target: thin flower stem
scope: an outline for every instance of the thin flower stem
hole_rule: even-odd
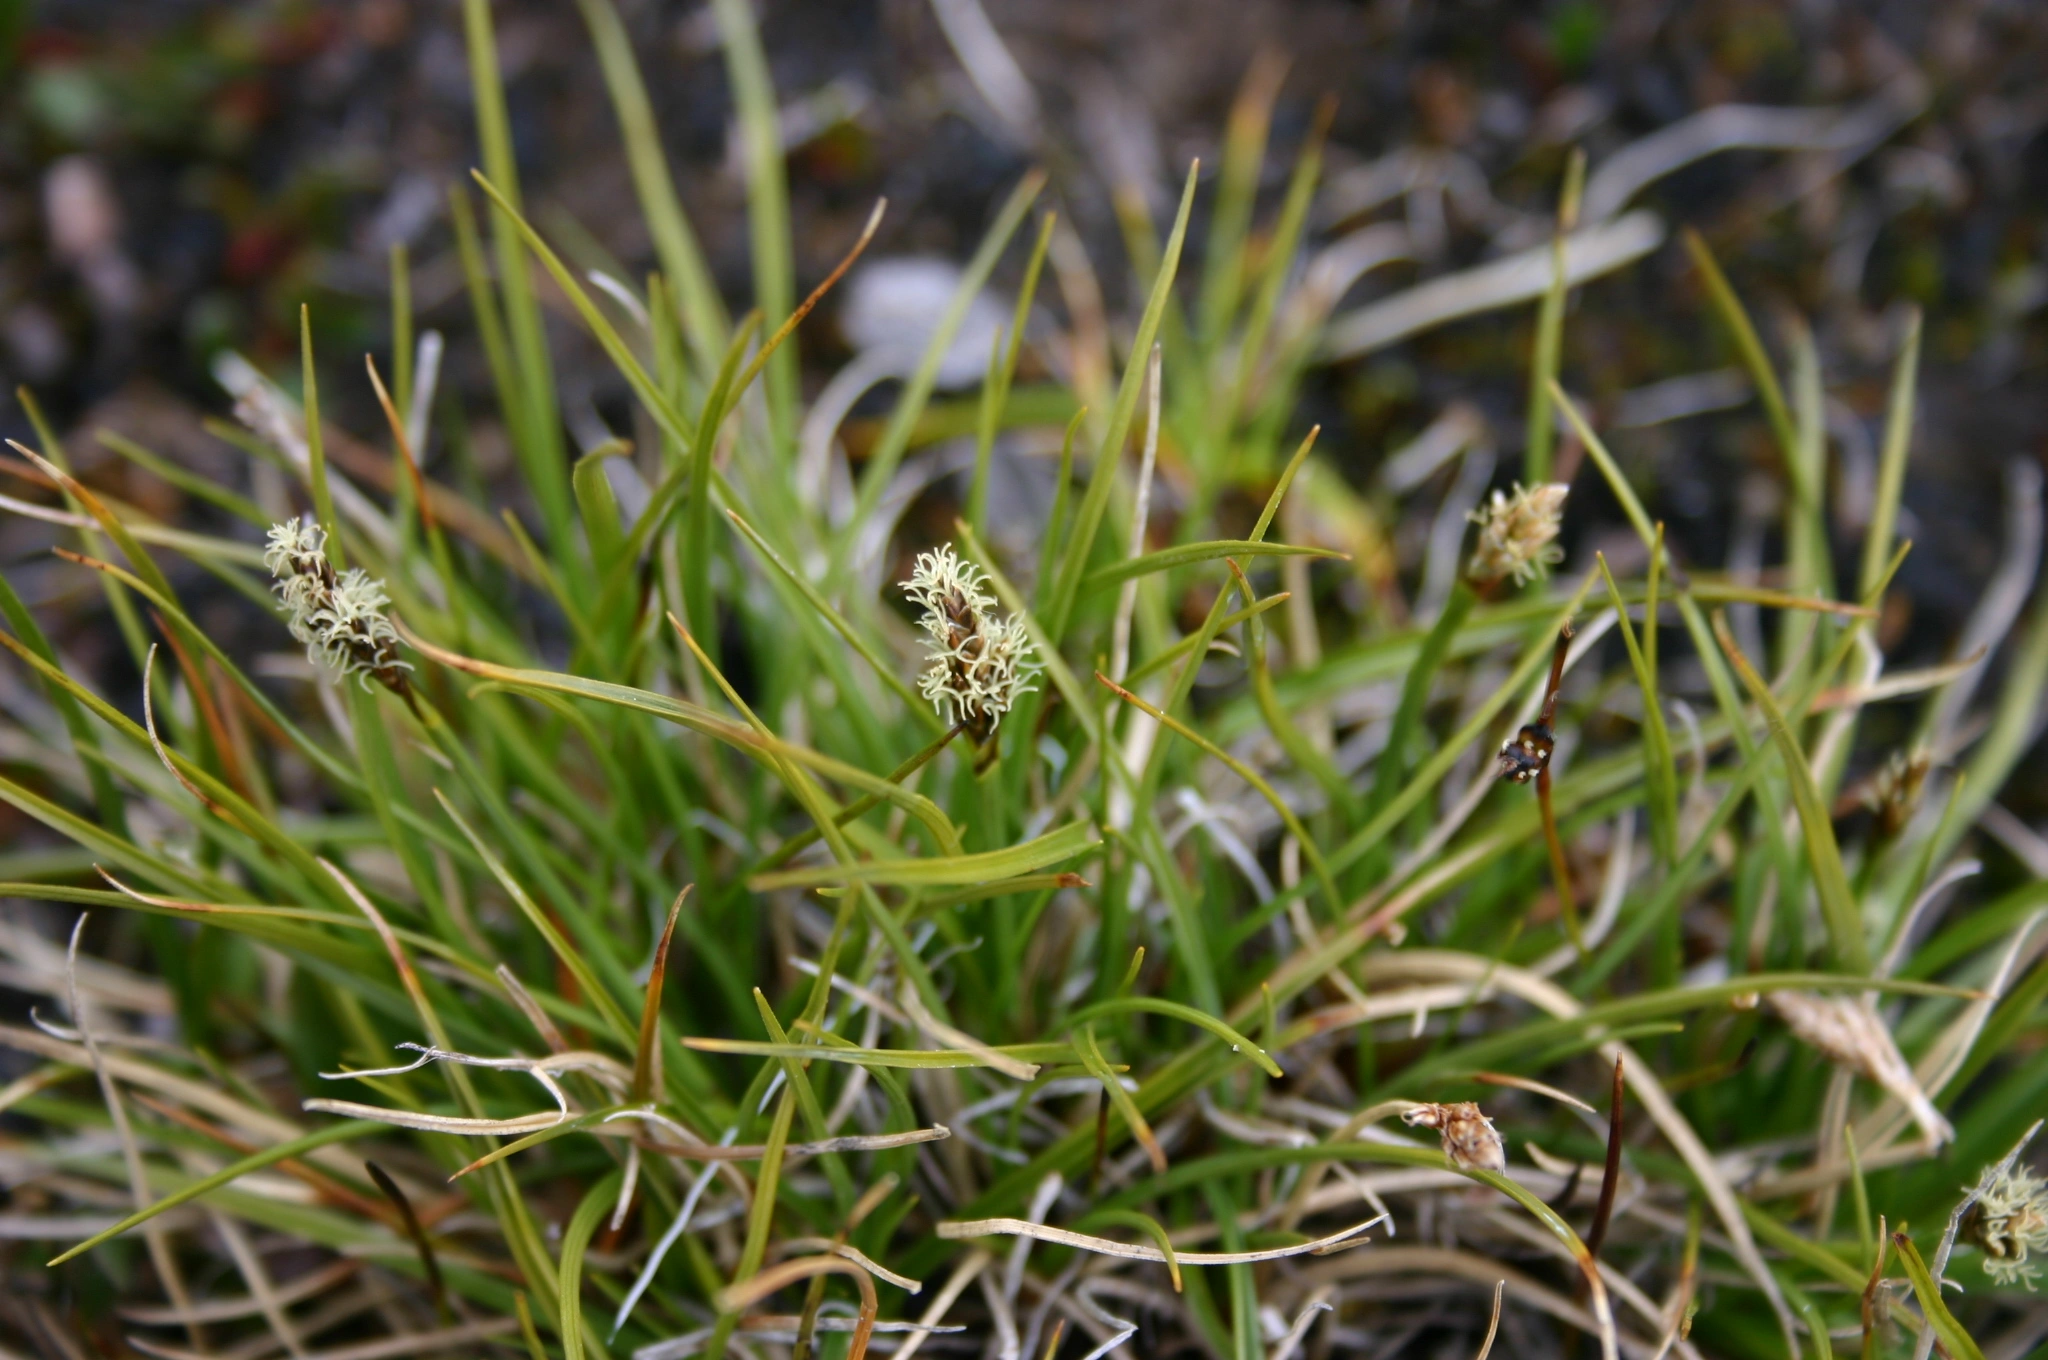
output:
[[[814,826],[789,838],[742,876],[748,880],[782,866],[820,838],[822,833]],[[900,783],[928,763],[967,728],[957,722],[886,776],[890,783]],[[871,811],[883,801],[880,794],[868,794],[850,804],[833,818],[834,826],[844,826]]]
[[[1583,960],[1586,949],[1570,871],[1563,844],[1557,825],[1551,792],[1551,777],[1547,768],[1538,774],[1536,781],[1540,815],[1560,912],[1568,938]]]

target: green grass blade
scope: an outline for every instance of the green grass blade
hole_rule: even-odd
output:
[[[1150,997],[1115,997],[1089,1005],[1068,1017],[1068,1025],[1082,1025],[1101,1015],[1121,1013],[1149,1013],[1163,1015],[1205,1029],[1230,1046],[1233,1052],[1242,1052],[1275,1079],[1283,1077],[1283,1071],[1264,1049],[1227,1023],[1192,1007],[1168,1000]]]
[[[711,519],[712,460],[720,428],[731,402],[738,398],[733,386],[737,366],[760,315],[756,311],[743,323],[720,364],[707,396],[694,443],[689,448],[689,495],[682,563],[684,592],[688,622],[704,639],[708,650],[716,659],[718,627],[712,600],[711,561],[712,544]]]
[[[574,274],[490,179],[475,173],[476,181],[516,233],[542,263],[663,432],[686,450],[693,446],[693,436],[681,413],[675,408]],[[557,479],[566,483],[566,475],[557,473]]]
[[[85,769],[94,797],[94,805],[104,826],[124,840],[128,836],[125,802],[102,757],[98,737],[77,701],[64,686],[45,675],[44,689],[64,726],[74,750]],[[14,589],[4,572],[0,572],[0,614],[25,646],[56,670],[59,658],[47,638]]]
[[[540,506],[553,548],[564,556],[571,551],[572,508],[552,363],[521,237],[519,180],[488,0],[465,0],[463,14],[484,174],[497,186],[493,233],[509,360],[518,379],[508,392],[508,410],[518,410],[523,418],[514,425],[515,442],[527,484]]]
[[[499,409],[503,414],[510,437],[523,460],[527,455],[522,451],[534,445],[529,408],[520,395],[519,378],[470,196],[461,184],[450,185],[447,198],[458,251],[479,341],[483,347]]]
[[[1130,348],[1131,361],[1126,365],[1105,436],[1099,447],[1071,537],[1067,540],[1051,601],[1043,616],[1047,631],[1055,644],[1065,636],[1109,501],[1118,466],[1144,384],[1145,366],[1170,297],[1185,238],[1199,171],[1199,162],[1191,164],[1163,256]]]
[[[949,854],[959,851],[958,832],[932,801],[864,770],[733,721],[686,700],[628,686],[561,673],[505,667],[450,652],[413,637],[413,645],[433,661],[513,688],[554,692],[642,712],[708,735],[740,749],[802,764],[827,777],[878,795],[916,817]]]
[[[604,468],[605,460],[626,455],[628,451],[621,441],[611,440],[590,451],[577,460],[571,472],[572,488],[592,553],[593,565],[602,580],[617,566],[624,541],[620,509]]]
[[[1045,184],[1045,174],[1035,170],[1026,174],[1010,193],[962,274],[915,370],[910,374],[887,425],[870,453],[860,479],[853,512],[842,534],[838,557],[842,564],[851,560],[852,549],[871,520],[909,444],[909,440],[936,384],[938,372],[973,302],[980,295],[996,263]]]
[[[2024,631],[2007,663],[2007,673],[1991,715],[1991,724],[1972,753],[1966,769],[1967,783],[1957,795],[1954,813],[1934,840],[1933,863],[1945,859],[2020,763],[2037,737],[2035,718],[2043,691],[2048,688],[2048,586],[2038,587]]]
[[[48,1267],[58,1266],[165,1212],[229,1184],[243,1176],[286,1160],[301,1157],[318,1148],[387,1131],[385,1126],[366,1120],[350,1120],[283,1142],[244,1157],[217,1172],[197,1180],[69,1248],[46,1263]]]
[[[1125,702],[1145,713],[1231,770],[1261,794],[1295,838],[1328,902],[1333,919],[1342,914],[1344,903],[1322,853],[1291,807],[1261,774],[1223,749],[1201,733],[1097,672],[1096,679]]]
[[[1273,110],[1286,69],[1286,61],[1267,51],[1255,57],[1233,104],[1226,124],[1216,199],[1209,224],[1206,256],[1196,312],[1196,341],[1206,355],[1220,347],[1240,302],[1251,221],[1269,139]]]
[[[1278,220],[1265,247],[1266,255],[1258,288],[1246,318],[1240,348],[1238,369],[1228,402],[1227,420],[1242,423],[1254,413],[1246,409],[1262,364],[1271,364],[1281,356],[1268,354],[1267,344],[1271,326],[1292,271],[1320,179],[1326,138],[1337,107],[1334,98],[1326,96],[1317,106],[1313,123],[1293,166]],[[1256,456],[1264,459],[1269,446],[1263,439],[1255,445]]]
[[[1555,431],[1549,387],[1559,379],[1563,322],[1569,288],[1564,243],[1577,224],[1579,201],[1583,186],[1586,162],[1583,150],[1575,147],[1570,153],[1560,194],[1556,229],[1552,244],[1552,276],[1538,313],[1530,379],[1523,471],[1525,480],[1533,486],[1551,481]]]
[[[1083,1025],[1075,1032],[1074,1045],[1082,1064],[1101,1084],[1107,1099],[1123,1121],[1127,1132],[1143,1146],[1156,1173],[1164,1173],[1168,1168],[1164,1153],[1148,1122],[1103,1055],[1091,1026]]]
[[[1940,1288],[1909,1236],[1902,1229],[1891,1236],[1914,1294],[1920,1303],[1923,1316],[1935,1332],[1943,1348],[1953,1360],[1985,1360],[1982,1351],[1949,1310]]]
[[[784,316],[791,311],[795,301],[794,269],[786,171],[784,163],[780,112],[752,9],[746,0],[712,0],[711,8],[722,42],[728,79],[731,83],[746,176],[755,304],[766,316]],[[767,369],[766,390],[771,445],[779,466],[788,463],[797,424],[798,375],[796,349],[786,346],[776,354]]]
[[[1086,1213],[1076,1224],[1075,1231],[1089,1231],[1096,1226],[1119,1226],[1132,1228],[1147,1234],[1163,1256],[1175,1293],[1183,1292],[1182,1272],[1171,1238],[1162,1224],[1151,1216],[1137,1211],[1121,1209],[1106,1209]]]
[[[1037,871],[1083,856],[1102,843],[1093,824],[1080,820],[1028,842],[997,851],[926,858],[885,859],[785,871],[757,876],[749,885],[756,891],[846,883],[869,883],[878,885],[943,887],[987,884]]]
[[[1921,314],[1916,307],[1910,311],[1894,369],[1880,458],[1878,480],[1861,562],[1858,591],[1867,598],[1891,553],[1906,465],[1909,456],[1916,408],[1916,391],[1921,335]]]
[[[1002,425],[1009,403],[1009,396],[1042,269],[1057,219],[1050,211],[1043,216],[1039,233],[1027,262],[1006,342],[999,336],[994,343],[1002,347],[992,351],[989,378],[984,384],[977,417],[975,471],[970,485],[967,519],[979,536],[987,535],[987,495],[990,464],[995,436]]]
[[[932,1070],[994,1067],[985,1057],[966,1050],[950,1049],[918,1050],[865,1048],[839,1043],[810,1044],[765,1042],[689,1036],[682,1041],[685,1047],[698,1051],[806,1061],[820,1060],[867,1067],[907,1070]],[[1027,1063],[1048,1064],[1075,1062],[1075,1052],[1071,1045],[1048,1043],[997,1046],[995,1053]]]
[[[1769,688],[1727,631],[1724,616],[1716,615],[1715,630],[1733,666],[1765,718],[1783,761],[1805,839],[1809,863],[1838,966],[1849,973],[1866,974],[1870,971],[1869,949],[1858,907],[1853,898],[1834,833],[1831,814],[1807,760]]]
[[[563,1232],[558,1269],[559,1309],[559,1334],[563,1343],[565,1360],[582,1360],[587,1351],[602,1360],[607,1354],[595,1327],[584,1321],[581,1296],[585,1254],[598,1225],[617,1200],[622,1174],[615,1170],[589,1189]]]
[[[847,643],[902,700],[911,712],[919,714],[927,727],[935,731],[943,730],[944,723],[931,706],[899,673],[899,665],[886,657],[842,615],[808,579],[770,546],[762,535],[735,512],[728,510],[728,518],[755,549]]]
[[[609,989],[602,983],[587,960],[568,941],[530,895],[456,809],[446,795],[437,789],[434,793],[444,812],[469,841],[481,861],[509,898],[547,944],[551,953],[575,978],[585,997],[596,1007],[616,1042],[630,1048],[637,1030]]]
[[[95,438],[102,446],[128,460],[181,491],[227,512],[247,524],[260,528],[267,527],[272,521],[253,501],[152,451],[117,431],[103,428],[95,431]]]
[[[1056,564],[1059,559],[1059,546],[1064,535],[1072,485],[1074,444],[1077,433],[1087,413],[1087,407],[1081,405],[1069,418],[1065,427],[1054,487],[1054,494],[1038,555],[1032,598],[1033,606],[1041,608],[1050,603]]]
[[[1367,810],[1376,816],[1394,800],[1407,781],[1408,750],[1422,727],[1424,710],[1435,677],[1477,603],[1477,595],[1461,574],[1419,647],[1413,664],[1405,670],[1387,741],[1375,762],[1374,779]]]
[[[1591,572],[1525,650],[1506,680],[1481,704],[1463,726],[1416,771],[1386,805],[1329,857],[1332,872],[1340,873],[1361,860],[1441,781],[1462,753],[1485,732],[1504,708],[1535,678],[1551,658],[1558,630],[1576,615],[1597,577]]]
[[[1676,765],[1669,734],[1657,697],[1656,677],[1643,647],[1639,645],[1624,602],[1603,555],[1595,556],[1618,620],[1620,631],[1643,698],[1642,730],[1644,770],[1653,840],[1659,859],[1668,865],[1675,855],[1677,810]]]
[[[1744,366],[1748,369],[1776,441],[1788,465],[1796,461],[1798,441],[1795,426],[1779,379],[1751,320],[1702,237],[1689,228],[1683,234],[1685,248],[1702,277],[1715,312],[1729,332]]]
[[[1202,638],[1199,630],[1183,637],[1170,646],[1154,654],[1132,669],[1126,680],[1127,685],[1134,686],[1165,667],[1173,665],[1189,655]],[[1218,635],[1287,602],[1289,595],[1282,593],[1260,599],[1253,605],[1222,616],[1218,621],[1216,631]]]
[[[1160,705],[1164,711],[1172,712],[1186,702],[1211,644],[1220,631],[1228,600],[1228,592],[1219,592],[1190,650],[1187,662],[1181,666]],[[1311,428],[1283,469],[1248,537],[1248,541],[1261,542],[1321,432],[1319,426]],[[1151,806],[1163,776],[1167,744],[1155,742],[1141,778],[1138,799],[1140,805]]]
[[[612,0],[578,0],[620,125],[623,144],[641,210],[666,280],[676,290],[690,345],[702,372],[714,370],[728,324],[718,291],[675,187],[650,101],[629,38]]]
[[[109,580],[101,583],[110,610],[137,670],[144,669],[149,644],[146,632],[131,600]],[[31,390],[23,386],[16,389],[16,394],[47,459],[68,475],[70,466],[69,458]],[[90,529],[79,529],[79,542],[85,553],[95,556],[104,555],[105,549],[96,532]],[[86,508],[78,497],[66,489],[65,501],[74,513]],[[159,680],[158,700],[168,709],[168,679]],[[147,572],[155,565],[135,562],[136,570]]]
[[[309,482],[316,520],[325,533],[327,555],[338,572],[346,566],[346,557],[332,498],[324,446],[323,424],[319,402],[315,361],[310,331],[310,307],[302,305],[299,313],[302,378],[302,403],[308,459]],[[151,580],[167,595],[172,594],[167,585]],[[149,571],[140,573],[150,580]]]
[[[1216,540],[1177,546],[1126,559],[1089,573],[1080,585],[1083,598],[1124,581],[1203,562],[1235,557],[1303,557],[1349,561],[1348,555],[1334,550],[1316,547],[1266,543],[1248,540]]]

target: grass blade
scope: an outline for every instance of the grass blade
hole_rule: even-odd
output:
[[[676,290],[688,338],[700,369],[708,374],[715,368],[728,324],[718,290],[675,188],[650,101],[626,31],[612,0],[578,0],[620,125],[624,148],[642,213],[667,282]]]
[[[1921,1305],[1923,1316],[1952,1360],[1984,1360],[1983,1352],[1955,1318],[1943,1298],[1940,1288],[1907,1233],[1902,1229],[1892,1233],[1891,1238],[1914,1293]]]
[[[1796,463],[1798,441],[1793,419],[1777,374],[1748,315],[1702,237],[1689,227],[1683,234],[1684,246],[1701,276],[1714,309],[1728,331],[1757,390],[1770,427],[1788,467]]]
[[[585,1254],[597,1227],[618,1196],[621,1173],[616,1170],[599,1181],[586,1194],[563,1233],[558,1270],[559,1308],[559,1334],[563,1343],[565,1360],[582,1360],[587,1350],[602,1360],[607,1354],[594,1326],[587,1324],[582,1311],[582,1280]]]
[[[1249,540],[1217,540],[1176,546],[1120,561],[1089,573],[1080,585],[1083,597],[1124,581],[1203,562],[1244,556],[1303,557],[1349,561],[1348,554],[1325,548],[1268,543]]]
[[[517,167],[488,0],[464,0],[463,16],[484,174],[503,190],[494,190],[493,234],[510,370],[518,375],[515,383],[501,389],[509,399],[505,409],[521,413],[512,430],[524,477],[540,505],[552,546],[565,555],[570,551],[573,517],[552,364],[520,236],[532,234],[520,218]]]
[[[1910,311],[1894,369],[1880,458],[1877,487],[1865,540],[1859,579],[1859,593],[1867,599],[1890,554],[1912,437],[1921,334],[1921,314],[1916,307]]]
[[[1552,278],[1539,309],[1531,368],[1523,470],[1524,480],[1533,486],[1551,481],[1555,432],[1549,387],[1559,378],[1563,321],[1569,288],[1564,243],[1577,226],[1586,162],[1583,150],[1575,147],[1569,156],[1559,199],[1557,229],[1552,242]]]
[[[1043,616],[1048,636],[1056,643],[1065,636],[1108,504],[1118,465],[1144,384],[1145,363],[1142,357],[1150,354],[1171,293],[1185,238],[1199,171],[1199,161],[1191,164],[1161,262],[1128,353],[1133,357],[1122,378],[1104,439],[1099,447],[1071,536],[1067,540],[1050,603]]]
[[[1048,211],[1042,218],[1039,234],[1028,259],[1006,342],[997,339],[1002,348],[992,352],[990,376],[984,387],[977,420],[975,469],[970,486],[967,519],[981,537],[987,534],[987,497],[989,472],[994,440],[1007,412],[1010,392],[1043,265],[1056,223],[1056,215]]]
[[[1002,253],[1045,184],[1045,173],[1035,170],[1027,173],[1011,192],[967,265],[930,337],[916,369],[910,375],[887,424],[870,454],[860,479],[853,512],[843,532],[837,557],[842,564],[849,563],[909,445],[909,440],[935,386],[939,370],[974,300],[979,296]]]
[[[1737,645],[1726,625],[1725,614],[1715,613],[1714,632],[1755,703],[1763,713],[1783,761],[1807,847],[1809,869],[1812,873],[1837,964],[1845,971],[1861,975],[1870,972],[1870,955],[1859,910],[1851,892],[1828,809],[1806,757],[1766,684]]]
[[[69,1248],[46,1263],[47,1267],[56,1267],[169,1210],[229,1184],[243,1176],[286,1160],[300,1157],[318,1148],[386,1131],[381,1124],[352,1119],[258,1151],[151,1203],[148,1207]]]
[[[736,111],[746,180],[755,305],[768,316],[789,314],[794,302],[794,266],[780,112],[751,6],[744,0],[712,0],[711,10],[719,32]],[[783,349],[767,369],[766,392],[771,447],[779,465],[787,464],[796,427],[797,375],[795,350]]]
[[[1597,563],[1618,619],[1618,624],[1643,700],[1642,729],[1644,771],[1653,840],[1660,860],[1668,865],[1675,855],[1677,818],[1676,761],[1658,697],[1656,677],[1644,647],[1639,644],[1624,602],[1603,555],[1596,554]],[[1646,634],[1655,630],[1654,616],[1646,618]]]
[[[679,893],[670,907],[653,955],[642,1013],[630,1095],[633,1102],[644,1102],[653,1098],[660,1086],[659,1045],[661,1002],[669,952],[677,920],[693,885],[686,885]]]
[[[986,884],[1026,874],[1085,855],[1103,842],[1092,823],[1079,821],[1025,843],[997,851],[923,858],[884,859],[784,871],[757,876],[749,885],[756,891],[850,883],[902,886],[958,886]]]

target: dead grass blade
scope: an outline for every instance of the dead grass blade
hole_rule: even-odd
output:
[[[1168,1257],[1156,1246],[1125,1243],[1015,1218],[992,1218],[976,1220],[945,1220],[936,1225],[937,1236],[947,1240],[963,1240],[991,1236],[1017,1236],[1080,1249],[1100,1255],[1165,1264]],[[1386,1221],[1384,1214],[1325,1237],[1290,1246],[1255,1251],[1216,1253],[1175,1252],[1179,1264],[1185,1266],[1254,1264],[1308,1255],[1324,1255],[1357,1242],[1361,1235]]]
[[[651,1100],[661,1083],[659,1040],[660,1009],[668,956],[679,915],[693,885],[686,885],[677,895],[669,910],[653,956],[640,1025],[636,1055],[629,1094],[634,1102]]]

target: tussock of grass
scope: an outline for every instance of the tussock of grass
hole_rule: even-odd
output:
[[[1116,381],[1068,424],[1051,521],[1015,556],[989,482],[1006,433],[1082,403],[1024,404],[1013,386],[1053,225],[1035,173],[1002,206],[876,445],[839,497],[803,487],[795,324],[835,279],[796,305],[773,98],[745,4],[717,0],[743,130],[760,311],[729,322],[671,186],[630,49],[607,0],[584,0],[662,270],[621,308],[560,259],[523,212],[484,3],[467,4],[484,166],[452,195],[470,299],[520,477],[498,505],[468,502],[434,465],[437,335],[371,373],[391,452],[331,463],[308,339],[296,398],[231,365],[252,452],[293,479],[271,560],[286,604],[216,635],[221,585],[267,607],[259,536],[276,516],[231,487],[177,478],[234,523],[214,534],[163,524],[78,482],[49,430],[25,456],[78,579],[101,583],[144,693],[96,693],[5,578],[4,802],[51,834],[0,856],[0,896],[48,904],[6,926],[7,981],[61,1003],[0,1041],[32,1066],[0,1094],[8,1181],[32,1189],[0,1222],[58,1272],[40,1293],[122,1303],[149,1354],[275,1344],[298,1354],[414,1332],[388,1354],[523,1344],[532,1356],[937,1353],[963,1330],[1013,1356],[1190,1344],[1221,1356],[1369,1351],[1446,1300],[1437,1328],[1569,1353],[1832,1354],[1825,1333],[1860,1335],[1865,1356],[1936,1343],[1958,1357],[2018,1285],[2040,1206],[2004,1190],[1990,1234],[1955,1219],[1931,1270],[1916,1246],[2042,1107],[2043,887],[1979,892],[1955,855],[2029,745],[2048,664],[2048,594],[2001,600],[1971,633],[2004,668],[1975,721],[1941,696],[1972,664],[1889,678],[1876,640],[1913,421],[1917,325],[1903,336],[1869,537],[1836,545],[1818,491],[1826,463],[1811,342],[1795,337],[1791,384],[1699,241],[1687,241],[1784,460],[1788,559],[1768,589],[1680,559],[1583,407],[1559,384],[1576,161],[1538,300],[1527,491],[1496,498],[1439,613],[1397,628],[1372,606],[1392,501],[1291,504],[1338,481],[1289,421],[1297,392],[1335,299],[1291,270],[1320,165],[1319,122],[1266,237],[1252,231],[1273,81],[1255,77],[1227,142],[1199,281],[1182,255],[1202,187],[1194,167],[1163,239],[1131,220],[1149,290]],[[965,428],[976,452],[953,546],[905,542],[897,487],[964,309],[1000,267],[1026,281]],[[551,285],[620,370],[654,439],[567,455],[539,310]],[[1570,467],[1619,502],[1648,562],[1639,580],[1580,563],[1553,580]],[[1864,707],[1919,703],[1938,742],[1898,753],[1864,740]],[[149,963],[161,984],[58,947],[46,929],[90,907],[90,946]],[[898,610],[893,566],[922,548],[926,650]],[[1745,652],[1728,610],[1771,611],[1777,645]],[[1858,812],[1859,774],[1898,756],[1878,811]],[[648,494],[626,514],[605,464],[629,457]],[[395,257],[393,333],[413,334],[403,256]],[[1274,527],[1316,522],[1355,531],[1296,543]],[[167,476],[161,457],[112,435],[113,449]]]

